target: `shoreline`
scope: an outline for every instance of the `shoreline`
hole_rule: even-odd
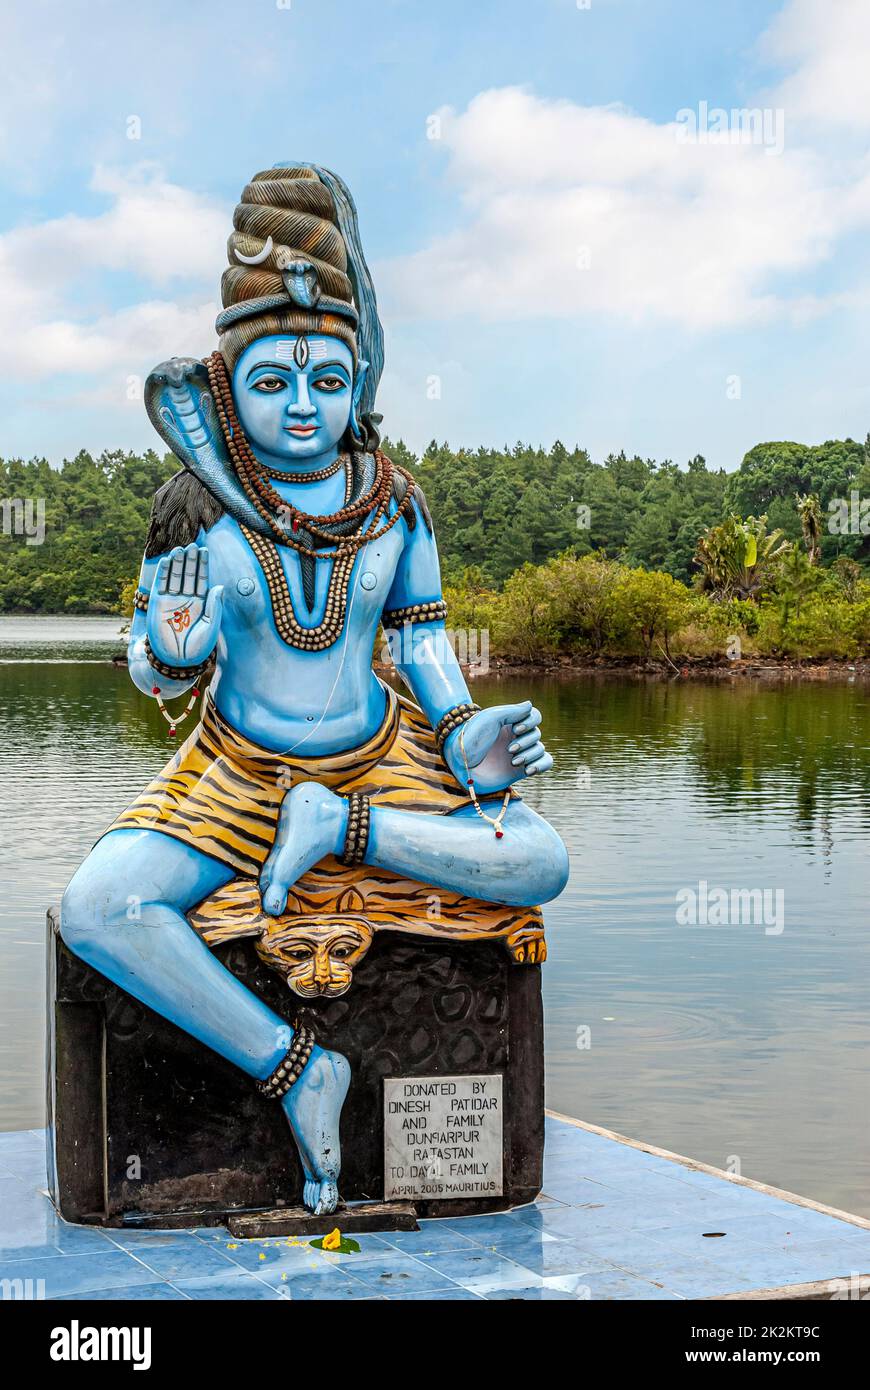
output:
[[[644,662],[636,658],[589,660],[559,660],[524,663],[499,659],[492,661],[486,672],[474,667],[462,668],[471,680],[484,675],[513,677],[531,674],[550,677],[591,677],[660,680],[736,681],[743,680],[841,682],[870,681],[870,661],[858,659],[852,662],[817,659],[794,660],[758,657],[730,661],[726,659],[692,658],[672,662],[660,661]]]
[[[474,665],[462,665],[463,673],[469,681],[486,677],[509,678],[531,675],[569,679],[579,677],[626,678],[634,680],[674,680],[719,681],[758,680],[763,681],[870,682],[870,661],[858,660],[854,662],[815,660],[798,661],[765,659],[718,660],[696,659],[669,664],[663,661],[645,663],[634,658],[622,660],[612,659],[590,661],[554,660],[550,662],[520,662],[496,659],[485,669]],[[394,674],[394,666],[373,661],[373,668],[378,675]],[[126,653],[118,653],[106,659],[115,667],[127,667]]]
[[[723,655],[709,656],[660,657],[647,661],[637,655],[597,657],[568,653],[529,660],[500,656],[491,657],[486,665],[460,663],[469,682],[491,675],[496,678],[533,677],[552,679],[601,678],[637,681],[688,680],[707,682],[759,681],[769,683],[804,682],[853,683],[870,681],[870,655],[845,660],[811,656],[802,658],[753,655],[731,660]],[[78,623],[117,621],[119,626],[127,620],[121,615],[99,614],[33,614],[15,613],[0,616],[25,622],[34,618],[58,621],[71,618]],[[126,651],[119,649],[94,658],[117,667],[127,667]],[[374,660],[373,669],[379,674],[389,675],[394,669],[392,664]],[[121,631],[99,639],[106,645],[125,640]],[[0,642],[0,660],[6,643]]]

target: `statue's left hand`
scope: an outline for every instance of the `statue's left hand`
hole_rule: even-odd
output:
[[[455,777],[464,786],[472,777],[478,797],[502,789],[513,783],[549,770],[553,765],[553,758],[546,750],[540,735],[541,712],[528,700],[517,704],[498,706],[480,711],[448,737],[443,754]]]

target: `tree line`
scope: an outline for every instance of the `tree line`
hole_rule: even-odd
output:
[[[824,571],[844,559],[864,570],[870,566],[870,538],[861,529],[863,497],[870,498],[870,443],[845,439],[814,446],[785,442],[756,445],[733,473],[708,468],[700,454],[683,466],[618,453],[597,464],[583,448],[568,449],[558,441],[548,451],[521,444],[502,449],[453,450],[434,440],[418,458],[401,442],[383,444],[390,456],[414,473],[426,494],[435,521],[446,586],[458,592],[468,590],[467,571],[472,568],[471,591],[503,594],[512,576],[550,565],[560,557],[597,557],[627,569],[665,574],[685,588],[704,581],[698,542],[717,527],[766,516],[766,533],[801,546],[805,538],[807,497],[819,516],[816,560]],[[123,590],[137,575],[153,492],[179,467],[173,457],[148,451],[142,455],[112,450],[95,458],[85,450],[55,469],[45,460],[0,460],[0,613],[105,613],[121,611]],[[13,502],[40,498],[44,509],[44,539],[29,544]],[[839,504],[841,512],[839,529],[831,529],[832,507]]]

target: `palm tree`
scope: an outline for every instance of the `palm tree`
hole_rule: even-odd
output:
[[[721,524],[707,529],[698,540],[694,561],[700,570],[697,580],[699,588],[720,602],[730,599],[756,599],[770,581],[775,562],[790,546],[778,529],[768,533],[766,515],[744,519],[732,514]]]
[[[817,494],[811,493],[806,495],[796,494],[795,499],[797,503],[807,557],[810,565],[817,565],[821,558],[822,519],[820,498]]]

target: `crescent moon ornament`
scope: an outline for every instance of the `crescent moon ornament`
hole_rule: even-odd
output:
[[[246,265],[257,265],[263,263],[269,256],[273,249],[273,237],[269,235],[265,244],[260,252],[250,256],[244,254],[235,249],[234,252],[236,259]]]

